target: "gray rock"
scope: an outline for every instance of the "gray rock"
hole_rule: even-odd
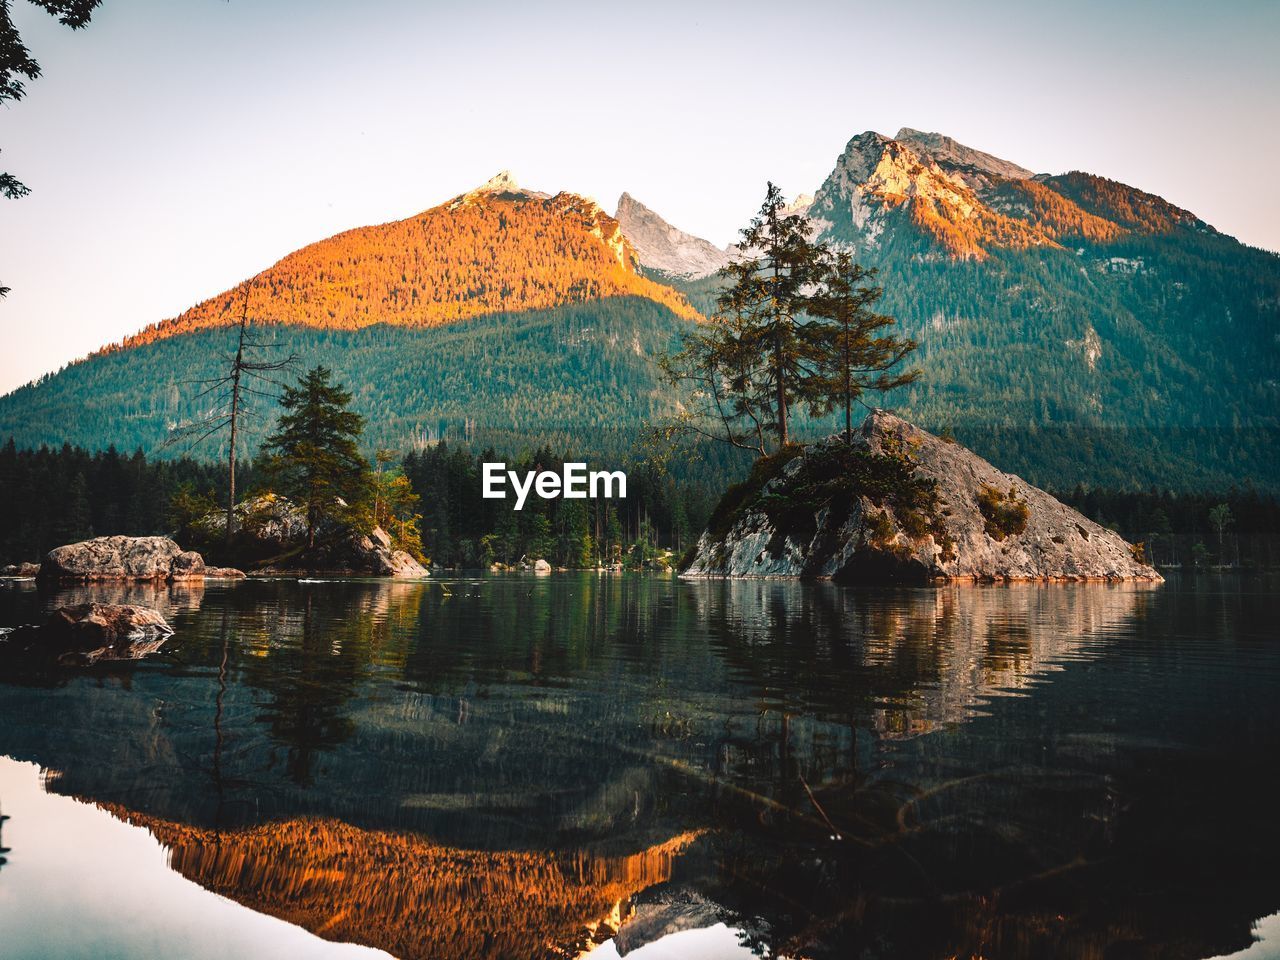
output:
[[[283,549],[302,540],[306,534],[306,512],[283,496],[269,493],[249,498],[238,503],[234,509],[236,535],[256,542],[265,549]],[[200,528],[211,536],[224,536],[226,526],[226,514],[224,510],[211,513],[200,520]]]
[[[197,551],[183,551],[174,557],[171,564],[169,580],[186,580],[203,579],[206,569],[203,558]]]
[[[253,576],[291,576],[319,572],[328,572],[343,575],[364,575],[412,578],[429,576],[429,571],[409,554],[394,548],[390,533],[377,526],[368,534],[354,536],[334,524],[317,531],[317,547],[306,550],[306,515],[303,509],[279,494],[266,494],[244,500],[236,506],[237,539],[246,547],[246,555],[259,561],[272,560],[251,570]],[[225,529],[225,512],[207,515],[200,523],[205,530],[220,535]],[[232,577],[244,575],[234,570]]]
[[[39,579],[49,581],[178,581],[203,579],[205,563],[199,553],[184,550],[170,538],[157,536],[146,537],[111,536],[97,538],[56,548],[49,552],[40,568]]]
[[[669,275],[689,279],[705,277],[715,273],[729,262],[729,254],[707,241],[675,228],[652,210],[624,192],[618,202],[616,217],[624,234],[635,248],[637,258],[644,267],[659,270]]]
[[[964,447],[938,438],[883,410],[869,414],[854,441],[854,449],[879,456],[904,456],[914,477],[932,485],[936,500],[929,510],[909,510],[855,488],[849,496],[805,503],[805,487],[816,463],[841,444],[836,437],[806,450],[739,507],[717,533],[704,532],[683,575],[688,576],[808,576],[850,581],[897,579],[913,580],[1026,581],[1135,580],[1161,582],[1160,573],[1136,558],[1134,548],[1118,536],[1017,477],[1003,472]]]
[[[3,656],[52,661],[60,665],[89,665],[103,661],[136,660],[159,650],[174,632],[158,610],[136,605],[89,602],[56,609],[43,625],[23,627],[14,631],[4,643]]]
[[[371,534],[353,539],[350,556],[344,558],[344,562],[354,570],[380,576],[411,578],[429,576],[429,571],[407,552],[393,549],[390,536],[380,527],[375,527]]]
[[[246,574],[242,571],[238,569],[229,567],[206,567],[204,573],[205,579],[237,580],[246,578]]]

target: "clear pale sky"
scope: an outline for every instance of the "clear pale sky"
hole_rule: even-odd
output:
[[[292,250],[346,228],[410,216],[509,168],[529,187],[594,195],[609,211],[625,189],[675,224],[720,244],[729,242],[772,178],[791,194],[816,189],[851,136],[869,128],[891,135],[902,125],[940,132],[1038,171],[1088,170],[1159,194],[1248,243],[1280,250],[1280,178],[1274,174],[1280,141],[1280,4],[1273,0],[1062,2],[751,2],[410,2],[406,0],[107,0],[86,29],[73,33],[23,0],[13,0],[13,16],[45,75],[0,116],[0,165],[33,188],[28,199],[0,202],[0,281],[14,289],[0,304],[0,392],[234,285]]]

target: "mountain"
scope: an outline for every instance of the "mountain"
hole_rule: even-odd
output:
[[[904,127],[898,131],[894,139],[909,146],[922,156],[926,156],[938,163],[945,165],[972,185],[981,184],[986,176],[992,175],[1008,179],[1029,179],[1034,176],[1033,172],[1014,163],[964,145],[947,136],[938,133],[924,132]]]
[[[688,280],[700,279],[715,273],[729,262],[729,254],[705,240],[687,233],[673,226],[652,210],[624,191],[618,202],[616,218],[624,234],[634,246],[639,264],[668,277]]]
[[[306,367],[323,362],[354,392],[354,407],[367,418],[366,441],[403,450],[449,436],[516,450],[545,441],[584,452],[629,449],[641,420],[671,411],[670,397],[658,388],[654,356],[667,351],[698,314],[681,293],[642,275],[634,247],[615,220],[588,198],[566,192],[551,194],[524,189],[505,171],[478,188],[405,220],[349,230],[290,254],[244,283],[0,399],[0,437],[13,436],[20,446],[70,442],[93,450],[110,444],[157,454],[186,452],[187,445],[163,446],[167,437],[210,416],[217,406],[198,381],[218,375],[231,352],[247,289],[251,322],[276,358],[295,354]],[[274,402],[253,396],[254,415],[246,423],[242,451],[251,455],[275,418]],[[215,455],[211,443],[193,452]]]
[[[823,237],[865,254],[907,238],[923,237],[933,241],[933,248],[920,251],[925,256],[947,255],[953,258],[985,260],[997,249],[1062,248],[1074,242],[1108,243],[1133,235],[1164,235],[1182,230],[1204,234],[1217,233],[1200,219],[1154,195],[1089,174],[1074,172],[1061,176],[1039,175],[939,134],[905,128],[893,139],[869,130],[852,138],[807,210]]]
[[[915,359],[926,375],[921,382],[878,401],[935,430],[947,427],[984,456],[1043,484],[1192,485],[1254,484],[1275,490],[1280,477],[1280,258],[1223,235],[1194,214],[1152,194],[1089,173],[1038,174],[938,134],[904,129],[893,139],[870,130],[852,137],[809,208],[818,236],[879,270],[884,308],[921,344]]]
[[[350,230],[295,251],[241,285],[201,303],[177,317],[147,327],[118,346],[127,349],[167,337],[238,323],[247,290],[251,314],[258,322],[351,330],[382,323],[422,329],[492,313],[547,308],[620,296],[639,296],[660,304],[690,320],[697,314],[677,293],[638,274],[636,251],[616,220],[589,199],[566,191],[551,195],[522,189],[505,170],[477,189],[408,219]]]
[[[874,401],[936,433],[945,429],[995,465],[1051,490],[1080,484],[1128,488],[1223,489],[1235,483],[1280,491],[1280,257],[1241,244],[1170,201],[1089,173],[1041,174],[938,134],[905,128],[892,138],[869,130],[851,138],[813,197],[793,200],[792,209],[809,212],[817,236],[879,270],[882,305],[921,346],[913,358],[926,376],[908,388]],[[528,191],[506,172],[478,188],[402,221],[353,229],[296,251],[237,287],[0,399],[0,435],[25,446],[68,443],[159,452],[167,435],[211,412],[196,382],[219,371],[248,291],[254,325],[269,325],[279,352],[332,367],[366,417],[368,444],[406,449],[446,436],[514,451],[547,442],[582,452],[627,450],[644,420],[677,410],[678,399],[658,381],[654,360],[713,307],[721,281],[713,272],[731,254],[678,229],[625,193],[614,218],[580,194]],[[252,451],[274,417],[272,403],[260,400],[244,434],[245,452]],[[799,425],[814,435],[830,427],[820,421]],[[745,223],[757,198],[742,198]]]

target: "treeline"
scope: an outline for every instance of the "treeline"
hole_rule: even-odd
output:
[[[620,465],[628,477],[626,499],[544,499],[532,495],[517,512],[508,486],[508,499],[485,499],[482,495],[482,463],[502,462],[522,476],[528,470],[561,472],[564,462],[583,462],[578,458],[561,456],[544,447],[508,460],[491,449],[475,455],[465,448],[442,443],[420,453],[409,453],[402,467],[420,501],[423,548],[434,563],[452,567],[479,567],[544,559],[556,566],[575,567],[614,566],[645,567],[667,551],[678,556],[697,537],[714,505],[714,495],[701,485],[679,484],[662,471],[638,459]],[[603,465],[589,462],[588,469],[601,469]]]
[[[52,547],[94,536],[160,534],[173,529],[172,501],[180,490],[212,491],[226,488],[226,466],[185,458],[174,460],[148,460],[140,450],[131,455],[119,453],[114,446],[93,455],[80,447],[64,446],[56,449],[18,450],[11,438],[0,450],[0,562],[39,561]],[[253,464],[238,466],[244,483],[256,485],[260,474]]]
[[[462,446],[442,443],[404,457],[402,468],[420,502],[422,550],[436,565],[476,567],[544,558],[556,566],[594,566],[599,563],[643,566],[669,550],[678,556],[703,527],[716,495],[702,484],[679,483],[637,459],[618,464],[553,453],[547,448],[508,458],[490,449],[477,455]],[[140,450],[128,456],[112,448],[94,455],[79,447],[19,451],[11,440],[0,449],[0,564],[39,560],[55,546],[96,536],[170,534],[180,528],[192,497],[209,505],[225,502],[226,466],[190,459],[148,460]],[[564,462],[587,459],[592,469],[624,469],[629,476],[626,500],[545,500],[532,495],[519,513],[512,509],[514,501],[481,498],[481,463],[505,460],[511,470],[560,470]],[[263,458],[237,462],[240,487],[245,499],[272,487]]]
[[[1147,557],[1158,565],[1202,566],[1207,564],[1252,567],[1273,567],[1280,563],[1280,499],[1252,490],[1231,490],[1225,494],[1177,494],[1167,491],[1128,492],[1078,487],[1054,495],[1101,525],[1114,529],[1131,542],[1143,544]]]
[[[671,403],[659,386],[653,357],[669,351],[687,322],[644,297],[616,297],[548,310],[498,314],[432,328],[381,326],[352,331],[282,326],[251,330],[274,347],[270,356],[294,355],[329,368],[353,393],[352,409],[365,417],[364,448],[370,455],[377,449],[420,450],[441,439],[516,451],[546,443],[558,449],[613,457],[629,448],[644,421],[668,413]],[[101,424],[111,423],[111,438],[121,450],[142,447],[149,456],[165,457],[188,452],[184,444],[164,445],[176,432],[207,417],[209,402],[198,380],[220,374],[222,357],[236,352],[235,330],[228,328],[161,340],[140,349],[100,355],[0,398],[0,439],[13,435],[20,446],[105,445]],[[240,456],[252,456],[273,425],[280,409],[273,399],[254,396],[240,434]]]
[[[521,512],[512,511],[513,500],[484,500],[481,496],[481,463],[506,461],[510,470],[559,469],[566,460],[587,459],[593,469],[615,466],[589,459],[556,454],[546,448],[510,458],[489,449],[475,455],[465,445],[441,443],[405,457],[401,467],[420,503],[423,550],[439,566],[471,567],[543,557],[556,566],[594,566],[598,562],[643,563],[670,549],[678,557],[703,528],[718,493],[711,485],[673,480],[635,457],[619,466],[629,474],[626,500],[546,500],[531,496]],[[92,454],[79,447],[18,450],[12,440],[0,447],[0,564],[39,560],[53,546],[94,536],[166,534],[178,529],[174,498],[190,492],[216,498],[226,488],[226,466],[183,457],[181,460],[148,460],[141,451],[123,455],[114,448]],[[1280,564],[1280,499],[1257,490],[1232,490],[1222,495],[1077,487],[1056,491],[1054,496],[1133,542],[1142,542],[1157,564],[1226,563],[1257,567]],[[237,468],[246,497],[269,486],[260,460],[241,461]],[[716,473],[733,471],[731,464],[719,464]]]

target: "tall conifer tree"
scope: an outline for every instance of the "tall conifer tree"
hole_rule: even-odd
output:
[[[263,450],[271,457],[269,465],[282,492],[306,510],[308,548],[314,547],[317,529],[325,522],[344,513],[340,501],[356,503],[368,491],[370,467],[358,450],[358,441],[364,425],[363,417],[347,409],[353,396],[348,391],[332,383],[332,371],[318,365],[302,377],[296,387],[286,387],[280,401],[284,411],[279,419],[276,432],[264,442]]]

